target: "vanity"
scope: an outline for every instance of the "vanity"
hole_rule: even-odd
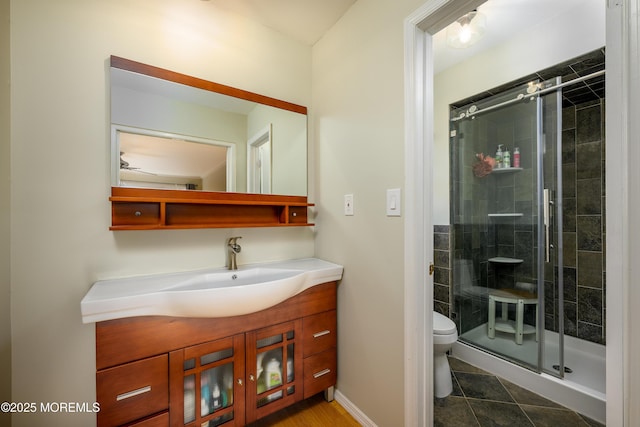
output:
[[[336,290],[343,271],[342,266],[311,258],[243,266],[233,270],[221,268],[98,281],[93,285],[80,304],[84,323],[95,323],[96,351],[96,399],[100,405],[97,426],[185,427],[243,426],[324,390],[326,400],[332,400],[336,377]],[[109,60],[109,79],[111,90],[111,230],[119,233],[135,230],[313,226],[308,218],[307,179],[307,111],[306,107],[112,55]]]
[[[81,303],[84,323],[96,323],[96,397],[101,409],[97,416],[98,426],[242,426],[323,391],[327,400],[332,400],[337,371],[336,300],[337,283],[343,274],[341,266],[317,259],[304,259],[239,267],[236,271],[220,269],[109,280],[96,282]],[[279,302],[261,302],[274,288]],[[209,312],[202,309],[202,300],[213,303]],[[270,306],[255,311],[265,304]]]

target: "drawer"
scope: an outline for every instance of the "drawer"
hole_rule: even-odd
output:
[[[157,415],[147,418],[146,419],[128,424],[127,427],[169,427],[169,415],[168,411]]]
[[[336,347],[337,336],[336,331],[337,322],[336,311],[333,310],[303,318],[303,343],[304,357],[310,356],[328,349]]]
[[[335,385],[337,377],[337,366],[336,349],[333,348],[304,359],[304,397],[305,399],[318,393],[327,388]]]
[[[166,354],[98,371],[96,377],[97,400],[101,406],[97,416],[98,426],[116,426],[142,418],[168,409],[169,404],[168,387],[168,355]]]
[[[143,225],[158,225],[160,222],[160,203],[146,202],[112,202],[112,226]]]

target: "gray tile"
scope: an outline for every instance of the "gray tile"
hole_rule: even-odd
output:
[[[572,232],[566,232],[566,229],[563,235],[563,260],[564,266],[569,267],[577,267],[577,256],[576,237],[576,233]]]
[[[450,290],[449,286],[442,285],[440,284],[434,283],[434,300],[437,301],[443,302],[449,304],[450,302]]]
[[[591,427],[605,427],[605,424],[603,424],[590,418],[585,416],[581,414],[577,414]]]
[[[603,325],[603,320],[602,311],[603,307],[602,300],[602,290],[583,287],[579,286],[578,289],[578,322],[586,322],[597,325]]]
[[[449,268],[449,264],[450,252],[448,251],[438,250],[434,250],[434,262],[435,266]]]
[[[570,198],[563,198],[563,231],[568,232],[575,232],[577,225],[577,217],[576,212],[577,206],[575,196]]]
[[[577,337],[585,340],[606,345],[604,334],[604,330],[603,326],[596,325],[580,321],[578,323],[578,330]]]
[[[536,427],[557,427],[561,426],[582,427],[588,427],[588,424],[575,412],[565,409],[558,409],[546,408],[535,406],[521,405],[522,408],[526,414]]]
[[[563,295],[565,301],[573,302],[577,302],[577,282],[576,275],[577,273],[575,268],[571,268],[565,267],[563,270],[563,287],[564,291]]]
[[[498,378],[518,404],[523,404],[547,407],[562,408],[560,405],[537,394],[523,388],[504,379]]]
[[[599,178],[587,179],[579,179],[577,182],[577,215],[599,215],[602,211],[601,204],[602,200],[601,193],[601,180]]]
[[[598,215],[591,216],[577,216],[577,246],[578,250],[589,251],[602,251],[602,238],[601,217]]]
[[[434,225],[434,232],[437,233],[449,233],[450,225]]]
[[[476,374],[472,373],[456,372],[455,375],[464,394],[467,398],[482,399],[504,402],[514,403],[513,399],[511,396],[496,377],[492,375]]]
[[[434,249],[445,250],[449,250],[449,234],[447,233],[434,233]]]
[[[577,285],[594,288],[603,288],[602,280],[603,266],[602,268],[603,257],[602,253],[598,252],[578,251],[578,266]]]
[[[523,411],[518,404],[491,401],[487,401],[472,399],[468,399],[469,403],[481,427],[510,427],[517,426],[521,427],[530,426],[534,426]]]
[[[449,396],[443,399],[435,399],[434,406],[433,423],[434,427],[468,427],[479,426],[479,425],[466,399],[459,397]]]
[[[488,374],[487,372],[463,361],[454,357],[450,357],[448,358],[451,370],[455,372],[462,372],[482,374]]]
[[[436,283],[444,285],[449,285],[450,283],[449,277],[450,269],[446,268],[439,267],[435,267],[434,272],[434,283]]]
[[[444,303],[445,302],[434,301],[434,305],[433,310],[444,315],[444,316],[449,317],[450,315],[450,304]]]
[[[575,132],[574,128],[569,130],[564,130],[562,133],[562,164],[571,163],[575,163]]]
[[[577,337],[577,303],[565,302],[564,307],[564,330],[566,334],[572,336]]]
[[[566,163],[562,165],[563,197],[575,197],[576,193],[576,163]]]
[[[599,178],[602,174],[602,163],[601,156],[602,150],[600,141],[598,141],[576,145],[576,175],[577,179]]]
[[[562,124],[563,130],[572,129],[574,129],[576,121],[575,120],[575,111],[576,113],[575,107],[571,107],[567,108],[562,109]]]
[[[580,109],[576,111],[576,126],[577,130],[576,141],[578,145],[584,143],[596,141],[600,141],[602,137],[601,132],[601,109],[599,104],[598,104],[591,107]]]

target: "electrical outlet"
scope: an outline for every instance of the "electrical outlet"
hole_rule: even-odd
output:
[[[344,197],[344,215],[349,216],[353,216],[354,214],[354,199],[353,194],[345,194]]]

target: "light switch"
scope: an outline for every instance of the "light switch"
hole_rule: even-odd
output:
[[[386,212],[387,216],[401,216],[401,189],[397,188],[395,189],[388,189],[386,197],[387,202],[386,203]]]
[[[353,194],[345,194],[344,197],[344,215],[349,216],[353,216],[354,214],[354,199]]]

